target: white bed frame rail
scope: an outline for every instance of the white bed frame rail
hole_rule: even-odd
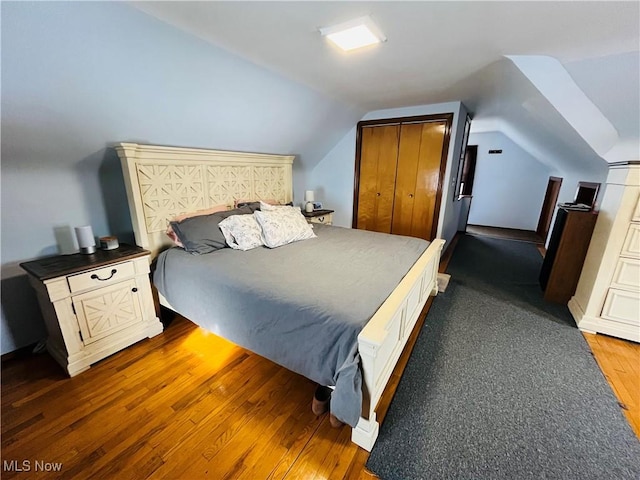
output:
[[[352,431],[352,441],[368,451],[371,450],[377,438],[379,429],[375,410],[382,394],[412,331],[430,295],[437,295],[437,277],[441,253],[445,242],[440,239],[435,239],[377,311],[358,336],[358,340],[363,376],[363,413],[357,425]]]
[[[292,168],[293,156],[261,154],[126,143],[119,143],[115,148],[121,160],[136,243],[152,252],[152,258],[172,244],[164,232],[170,219],[180,214],[223,204],[231,207],[235,200],[275,199],[284,203],[292,200]],[[357,425],[352,431],[352,440],[367,451],[371,450],[378,436],[379,426],[376,415],[376,407],[398,360],[429,296],[437,294],[437,276],[444,240],[435,239],[359,334],[358,341],[363,377],[363,398],[362,415]],[[161,304],[171,309],[166,299],[160,297]]]

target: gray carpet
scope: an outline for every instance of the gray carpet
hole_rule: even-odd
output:
[[[384,480],[445,479],[640,479],[640,444],[623,415],[617,401],[565,306],[545,303],[537,280],[542,260],[534,244],[467,235],[460,237],[448,271],[452,275],[447,290],[435,298],[366,466]]]

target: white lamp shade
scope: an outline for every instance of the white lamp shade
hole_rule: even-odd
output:
[[[313,202],[314,200],[314,191],[310,190],[309,190],[305,192],[305,201],[308,202]]]

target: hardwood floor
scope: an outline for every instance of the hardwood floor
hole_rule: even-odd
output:
[[[39,468],[60,468],[54,478],[183,479],[295,479],[299,478],[334,479],[371,479],[376,477],[364,468],[368,453],[350,442],[350,428],[331,428],[327,415],[317,418],[311,413],[310,404],[315,386],[312,382],[205,331],[178,316],[162,335],[138,343],[96,364],[89,370],[74,378],[68,378],[48,354],[17,354],[2,363],[2,478],[52,478],[52,472],[35,470]],[[640,345],[597,335],[594,353],[616,393],[624,404],[638,435],[638,370]],[[410,348],[402,356],[379,407],[380,418],[383,419],[408,358]],[[443,260],[442,272],[453,249],[449,248]],[[29,467],[29,474],[18,472],[16,467]],[[411,347],[417,338],[418,327],[412,335]]]
[[[600,334],[582,333],[593,353],[599,366],[617,398],[624,414],[636,435],[640,440],[640,344]]]
[[[46,478],[51,473],[34,471],[36,461],[62,465],[59,478],[197,479],[202,478],[237,479],[326,478],[366,479],[377,478],[363,467],[369,454],[351,442],[349,427],[336,429],[330,426],[327,414],[318,418],[309,410],[315,383],[201,329],[182,317],[177,317],[162,335],[138,343],[98,363],[77,377],[69,378],[47,353],[15,355],[2,365],[2,459],[6,462],[30,462],[30,478]],[[392,376],[389,388],[380,405],[380,419],[384,416],[408,358],[407,351]],[[19,478],[20,472],[4,469],[3,478]],[[411,339],[414,344],[418,328]]]

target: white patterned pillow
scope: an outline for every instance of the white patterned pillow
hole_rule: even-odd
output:
[[[255,211],[253,215],[255,216],[262,229],[262,237],[265,245],[270,248],[274,248],[297,241],[316,237],[311,225],[308,223],[302,214],[299,207],[281,206],[265,211]]]
[[[234,249],[246,251],[263,245],[261,228],[256,219],[253,215],[233,215],[220,222],[218,226],[222,232],[228,245]]]

